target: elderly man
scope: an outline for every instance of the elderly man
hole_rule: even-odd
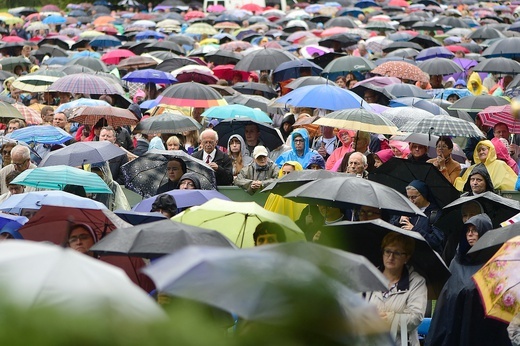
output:
[[[113,180],[120,184],[124,184],[124,178],[122,173],[121,175],[121,166],[128,162],[128,155],[124,154],[113,158],[108,161]],[[99,141],[106,141],[110,142],[116,146],[116,132],[114,128],[110,126],[107,126],[102,128],[100,132]]]
[[[232,166],[232,161],[230,157],[216,147],[218,142],[218,133],[211,129],[205,129],[200,135],[200,142],[203,148],[203,150],[196,151],[192,156],[208,164],[215,172],[217,183],[217,185],[231,185],[233,181]]]
[[[0,170],[0,187],[1,189],[0,194],[3,194],[9,192],[8,187],[6,183],[6,178],[9,173],[13,171],[23,172],[28,169],[32,169],[38,167],[30,162],[30,150],[28,147],[21,145],[16,145],[11,151],[11,164],[7,165]],[[34,188],[27,187],[25,191],[26,192],[34,191]]]
[[[370,152],[369,146],[371,140],[370,133],[362,131],[358,131],[356,135],[352,138],[352,147],[354,151],[362,153],[367,156]]]
[[[366,178],[367,180],[368,176],[368,172],[366,169],[368,166],[367,161],[367,157],[363,154],[359,152],[354,152],[349,156],[347,169],[347,173],[350,173],[355,174],[359,177]]]
[[[68,133],[68,129],[67,124],[68,126],[68,120],[66,114],[62,112],[54,113],[52,125],[63,130]],[[75,142],[74,138],[72,138],[64,143],[65,145],[69,145],[74,143]]]

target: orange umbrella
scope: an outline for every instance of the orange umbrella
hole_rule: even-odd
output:
[[[115,18],[111,16],[100,16],[93,21],[93,23],[95,26],[99,26],[108,24],[116,20],[115,19]]]

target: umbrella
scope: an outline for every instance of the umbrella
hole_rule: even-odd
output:
[[[218,78],[214,76],[213,72],[208,67],[199,65],[187,65],[174,70],[170,73],[181,83],[186,82],[197,82],[203,84],[215,84],[218,82]]]
[[[58,80],[49,86],[48,91],[53,91],[84,94],[96,94],[100,95],[107,94],[122,94],[122,88],[118,88],[114,85],[110,83],[105,79],[99,76],[83,73],[78,73],[76,74],[72,74],[62,77]]]
[[[41,126],[31,126],[19,129],[13,132],[8,136],[10,139],[29,143],[56,144],[61,144],[66,142],[72,138],[72,136],[60,128],[55,127],[50,125],[43,125]]]
[[[335,177],[312,181],[301,186],[288,193],[284,197],[299,203],[313,204],[326,206],[330,206],[345,209],[353,209],[362,206],[370,206],[390,212],[391,214],[406,215],[423,215],[421,211],[402,194],[390,187],[371,181],[353,176],[346,177]]]
[[[216,230],[226,236],[240,248],[254,247],[253,235],[255,228],[261,222],[266,221],[275,222],[283,228],[287,242],[305,240],[304,234],[299,228],[290,218],[284,215],[268,211],[259,205],[253,202],[239,202],[227,201],[219,199],[213,199],[201,205],[192,207],[173,217],[172,220],[204,228]]]
[[[11,119],[11,118],[22,119],[24,120],[25,118],[14,106],[8,103],[0,101],[0,118]]]
[[[93,141],[91,142],[77,142],[63,148],[49,152],[39,164],[40,167],[63,165],[75,167],[90,163],[101,163],[122,155],[126,155],[126,152],[122,149],[108,141]]]
[[[467,96],[460,99],[455,102],[448,108],[454,110],[464,110],[470,112],[477,112],[481,111],[490,106],[501,106],[511,104],[506,98],[496,96],[486,95],[470,95],[472,96]]]
[[[411,48],[400,48],[402,49],[397,49],[387,54],[386,54],[385,58],[378,59],[376,62],[376,65],[380,65],[382,63],[386,62],[386,60],[381,61],[381,63],[379,63],[381,59],[390,58],[390,57],[395,59],[393,61],[401,61],[405,59],[410,59],[412,59],[416,57],[419,53],[419,51],[415,49]],[[400,57],[404,59],[396,59],[396,57]],[[410,61],[406,61],[409,62],[410,64]]]
[[[126,58],[131,57],[136,55],[128,49],[115,49],[103,54],[100,60],[106,64],[111,64],[116,65],[120,63],[120,61]]]
[[[165,60],[159,64],[156,68],[158,70],[169,72],[173,71],[179,68],[190,65],[200,65],[198,62],[189,58],[183,57],[174,57],[176,58],[172,58]]]
[[[319,118],[314,124],[332,127],[364,131],[373,133],[386,134],[396,134],[398,131],[397,126],[383,116],[380,115],[362,108],[354,109],[340,110],[330,113],[328,113]]]
[[[79,57],[75,55],[72,60],[68,61],[66,65],[77,65],[87,67],[95,71],[102,72],[106,72],[109,70],[108,69],[105,63],[100,60],[100,57],[95,57],[85,56]]]
[[[391,100],[389,104],[392,107],[402,107],[409,106],[419,108],[435,115],[448,115],[448,112],[443,109],[443,108],[436,104],[432,101],[413,97],[404,97]]]
[[[121,60],[117,65],[118,68],[125,69],[136,68],[134,69],[146,68],[159,65],[157,61],[150,57],[142,56],[133,56]]]
[[[2,233],[7,233],[11,235],[15,239],[23,239],[22,235],[18,231],[19,228],[25,224],[28,220],[28,218],[24,216],[12,215],[8,214],[0,213],[0,228]]]
[[[272,123],[271,118],[265,113],[260,110],[241,105],[233,104],[235,105],[218,106],[207,109],[201,116],[209,118],[221,119],[236,118],[246,118],[257,121],[257,122]]]
[[[479,292],[486,316],[492,317],[506,323],[511,322],[513,318],[520,310],[518,286],[519,283],[517,271],[518,255],[518,248],[520,240],[520,235],[507,241],[493,257],[478,271],[472,277]]]
[[[349,46],[357,43],[360,39],[359,35],[351,33],[345,32],[329,36],[319,41],[319,46],[324,47],[332,48],[336,51],[341,51],[337,47],[345,46]],[[322,55],[325,52],[321,50],[315,53]],[[309,58],[313,57],[312,54],[313,53],[309,54]]]
[[[511,106],[512,105],[508,104],[503,106],[490,106],[479,112],[478,115],[482,121],[484,125],[489,126],[493,126],[498,123],[506,123],[511,133],[520,133],[520,123],[517,118],[513,117]]]
[[[396,41],[387,45],[381,50],[386,53],[390,53],[400,49],[412,49],[416,51],[421,51],[422,47],[418,44],[413,42],[405,41]]]
[[[276,69],[279,65],[285,62],[298,59],[295,56],[288,52],[280,49],[268,48],[263,48],[251,52],[245,56],[236,64],[235,69],[243,71],[268,70],[272,70]]]
[[[397,98],[404,97],[415,97],[419,98],[428,99],[432,97],[422,89],[416,86],[411,84],[396,83],[383,87],[383,88],[392,95]]]
[[[59,77],[40,75],[29,74],[24,76],[19,77],[12,83],[13,87],[14,87],[23,91],[36,93],[37,92],[43,92],[47,90],[48,86],[59,79]]]
[[[58,107],[55,110],[56,113],[64,112],[64,111],[76,108],[83,106],[109,106],[111,105],[107,102],[103,100],[98,100],[86,98],[81,98],[62,104]]]
[[[273,82],[277,83],[278,82],[284,81],[292,78],[296,78],[300,77],[302,68],[305,69],[310,70],[312,75],[315,76],[320,75],[323,69],[321,67],[306,59],[299,59],[285,62],[279,65],[273,72]]]
[[[270,150],[274,150],[280,147],[284,142],[280,133],[279,130],[267,124],[257,122],[253,120],[236,118],[237,119],[227,119],[222,121],[213,128],[218,134],[219,140],[218,145],[226,147],[230,136],[234,134],[238,134],[245,138],[245,129],[246,125],[255,124],[258,128],[260,132],[259,140]]]
[[[277,194],[282,196],[290,192],[300,186],[309,182],[319,179],[323,179],[335,177],[344,177],[348,176],[344,173],[334,172],[326,170],[304,170],[300,171],[295,171],[290,174],[285,175],[281,178],[270,184],[260,192],[267,192]]]
[[[214,63],[216,65],[235,64],[243,58],[242,54],[227,50],[221,49],[212,52],[206,53],[203,60]]]
[[[454,187],[439,171],[436,167],[429,163],[417,162],[395,158],[392,158],[373,171],[369,176],[369,180],[381,183],[394,189],[406,196],[406,187],[414,180],[421,180],[427,184],[434,200],[435,204],[441,208],[459,198],[460,194]]]
[[[423,61],[432,59],[437,58],[443,58],[450,59],[454,57],[454,53],[443,47],[432,47],[420,51],[420,52],[415,58],[416,61]]]
[[[101,119],[105,119],[109,125],[115,127],[127,125],[136,125],[139,121],[133,112],[127,109],[109,106],[81,106],[73,111],[72,115],[68,120],[72,122],[76,122],[93,126]]]
[[[133,133],[143,133],[147,134],[162,133],[180,134],[186,131],[200,130],[203,127],[196,120],[191,117],[186,116],[180,112],[170,111],[172,112],[165,112],[158,115],[141,120],[134,129]]]
[[[473,123],[465,120],[449,116],[450,115],[438,115],[431,118],[426,118],[409,121],[409,122],[401,127],[400,131],[404,132],[419,133],[434,134],[440,136],[451,136],[474,137],[482,138],[485,137],[481,130]]]
[[[450,75],[455,73],[459,73],[465,71],[461,67],[450,59],[442,58],[436,58],[434,59],[429,59],[421,62],[417,65],[421,70],[429,74],[430,76],[435,75]]]
[[[253,95],[261,91],[261,95],[267,98],[271,98],[276,97],[277,93],[273,88],[269,86],[264,83],[250,82],[241,82],[233,85],[232,88],[237,91],[243,94],[248,94]]]
[[[33,191],[25,193],[12,195],[6,200],[0,204],[0,211],[8,213],[21,214],[22,209],[40,209],[43,205],[66,206],[73,205],[78,208],[97,209],[106,209],[106,205],[88,198],[80,197],[64,191]]]
[[[371,71],[374,74],[385,76],[395,77],[400,79],[416,81],[428,81],[425,75],[420,68],[411,64],[405,62],[399,61],[391,61],[381,64]]]
[[[54,245],[24,241],[7,241],[0,244],[1,249],[0,264],[2,275],[2,284],[6,298],[25,310],[48,308],[57,309],[65,313],[83,316],[100,311],[115,318],[147,321],[151,319],[165,319],[164,313],[159,307],[146,293],[132,283],[126,274],[120,269],[79,253],[71,249],[65,249]],[[78,294],[83,298],[78,300]]]
[[[117,47],[121,45],[122,44],[120,40],[117,37],[109,35],[101,35],[96,37],[90,41],[90,46],[95,47],[104,47],[102,48],[111,47]]]
[[[157,212],[139,212],[128,210],[115,210],[114,213],[124,221],[132,225],[139,225],[167,219],[167,217],[161,213]]]
[[[61,190],[67,185],[82,185],[87,193],[105,193],[112,194],[112,190],[107,185],[97,174],[89,172],[73,167],[62,165],[56,166],[40,167],[32,169],[27,169],[17,176],[12,182],[12,184],[16,184],[30,186],[37,188],[53,190]]]
[[[338,74],[345,75],[351,72],[367,72],[372,70],[377,67],[374,64],[374,63],[363,57],[347,56],[335,59],[328,64],[323,70],[322,74],[325,76],[329,75]]]
[[[428,298],[433,300],[437,298],[450,273],[440,256],[435,252],[418,232],[408,231],[392,225],[380,219],[375,220],[356,222],[341,221],[325,227],[323,230],[324,235],[336,241],[332,243],[332,246],[364,256],[370,260],[374,265],[378,266],[382,265],[382,256],[380,246],[385,235],[391,232],[395,232],[415,239],[415,250],[411,258],[409,263],[420,274],[425,278],[428,288]],[[372,243],[372,247],[367,245]]]
[[[507,38],[502,38],[497,40],[487,47],[482,53],[482,57],[489,58],[501,57],[513,59],[514,58],[520,57],[520,48],[519,50],[520,37],[511,37]]]
[[[156,196],[156,192],[159,187],[168,181],[166,166],[168,162],[171,158],[177,158],[183,160],[187,167],[187,172],[197,173],[203,189],[214,189],[216,186],[216,180],[214,170],[202,161],[195,158],[180,150],[158,150],[154,149],[125,164],[121,168],[125,180],[125,184],[127,188],[139,194],[144,197]]]
[[[269,106],[270,100],[260,95],[251,95],[236,93],[237,94],[223,97],[229,104],[240,104],[252,108],[257,108],[264,112],[269,113],[275,113],[275,110],[272,109],[274,108]]]
[[[326,78],[319,76],[308,76],[304,77],[300,77],[294,80],[285,86],[286,88],[291,89],[296,89],[305,86],[324,84],[330,84],[335,86],[336,84]]]
[[[370,109],[370,106],[357,95],[351,91],[329,84],[323,84],[321,85],[311,85],[298,88],[275,100],[275,103],[280,104],[284,106],[289,105],[297,107],[305,107],[320,108],[333,111],[350,108],[362,108]]]
[[[184,209],[189,207],[196,206],[200,205],[214,198],[225,200],[230,200],[228,197],[219,192],[215,190],[199,190],[195,189],[191,190],[176,190],[178,189],[165,192],[175,198],[178,209]],[[152,205],[158,195],[152,197],[145,199],[140,202],[133,207],[132,210],[138,212],[148,212],[152,209]]]
[[[42,123],[43,121],[41,117],[41,113],[32,108],[27,107],[21,103],[15,103],[14,102],[13,107],[17,109],[24,118],[27,125],[38,125]]]
[[[218,92],[208,86],[194,82],[187,82],[173,85],[164,90],[158,98],[158,103],[186,107],[196,107],[207,108],[220,105],[226,105],[227,103]]]
[[[509,58],[499,57],[495,58],[491,58],[480,61],[473,69],[473,71],[480,72],[486,72],[495,74],[500,75],[505,75],[510,74],[515,75],[520,73],[520,64],[516,61]]]
[[[4,58],[0,59],[0,64],[2,65],[2,69],[10,72],[14,72],[14,69],[18,66],[20,66],[26,70],[30,69],[29,68],[32,64],[29,59],[26,58],[22,56],[17,56],[19,57],[12,57]]]
[[[177,252],[183,248],[192,245],[198,245],[216,247],[229,247],[234,249],[237,247],[227,238],[218,232],[184,224],[169,220],[163,220],[132,227],[116,229],[92,247],[90,251],[103,255],[124,255],[148,258],[157,258],[172,253]]]
[[[382,112],[381,115],[389,120],[393,123],[399,128],[406,124],[410,121],[418,119],[427,118],[433,117],[434,115],[426,111],[419,108],[413,107],[398,107],[394,108],[390,108]]]

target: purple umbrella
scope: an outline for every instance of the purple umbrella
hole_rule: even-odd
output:
[[[455,58],[451,60],[460,66],[464,69],[464,72],[454,73],[456,74],[444,76],[445,80],[446,80],[451,77],[452,77],[456,80],[461,79],[465,79],[468,74],[468,70],[472,68],[478,64],[478,61],[472,60],[473,59],[459,58]],[[483,80],[487,74],[484,74],[484,76],[480,75]]]
[[[172,190],[165,193],[172,196],[175,200],[178,208],[186,208],[203,204],[211,199],[216,198],[224,200],[230,200],[228,197],[219,192],[215,190]],[[134,206],[131,210],[138,212],[150,212],[153,203],[158,196],[154,196],[149,198],[145,199]]]
[[[444,47],[433,47],[422,50],[415,58],[416,61],[421,61],[436,58],[446,58],[450,59],[454,57],[454,53],[453,53]]]

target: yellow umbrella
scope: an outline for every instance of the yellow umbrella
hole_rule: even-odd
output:
[[[219,44],[219,40],[212,38],[209,38],[202,40],[198,43],[202,46],[205,45],[214,44],[218,45]]]
[[[17,24],[21,24],[25,23],[23,19],[16,17],[11,17],[9,18],[4,18],[2,21],[9,25]]]
[[[206,23],[196,23],[191,25],[186,29],[186,33],[191,34],[198,34],[200,35],[205,34],[210,35],[214,35],[218,33],[217,30],[210,25]]]
[[[106,35],[102,32],[101,32],[93,30],[88,30],[83,32],[82,32],[79,36],[83,38],[86,37],[95,37],[103,35]]]
[[[487,316],[509,323],[516,314],[520,312],[520,273],[518,270],[518,263],[520,259],[520,235],[507,241],[487,263],[478,271],[473,275],[473,279],[480,294],[486,316]]]

